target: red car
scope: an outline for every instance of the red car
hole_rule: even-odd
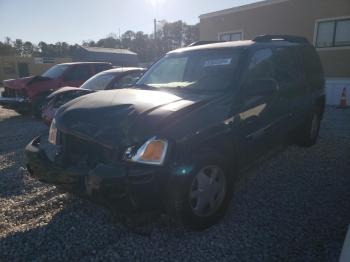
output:
[[[95,74],[112,68],[112,64],[103,62],[80,62],[76,63],[68,63],[58,64],[54,66],[41,75],[28,77],[17,79],[4,80],[3,83],[5,90],[0,98],[0,104],[5,108],[12,109],[21,114],[27,113],[31,113],[35,116],[40,118],[42,105],[46,97],[55,90],[65,86],[69,86],[78,87],[88,79]]]
[[[115,89],[124,88],[132,85],[136,83],[137,81],[146,70],[147,69],[142,68],[128,67],[123,68],[119,68],[107,70],[100,73],[87,80],[80,88],[66,86],[52,93],[47,97],[43,107],[42,114],[42,119],[46,124],[50,125],[53,118],[58,108],[69,101],[78,97],[84,95],[98,91],[103,90]]]

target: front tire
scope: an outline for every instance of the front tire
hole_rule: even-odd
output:
[[[32,114],[35,118],[40,119],[42,118],[42,110],[45,100],[45,98],[41,98],[34,100],[32,106]]]
[[[195,165],[194,169],[186,177],[182,177],[180,183],[173,181],[170,182],[167,190],[168,194],[167,210],[171,217],[188,228],[194,230],[201,230],[210,227],[223,217],[228,206],[232,190],[232,177],[229,173],[229,169],[222,157],[212,154],[201,157],[194,161]]]

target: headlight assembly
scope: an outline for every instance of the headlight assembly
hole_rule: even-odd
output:
[[[128,148],[125,153],[125,158],[127,161],[139,163],[152,165],[156,165],[160,166],[163,165],[167,153],[168,145],[168,141],[163,139],[159,139],[155,137],[152,137],[152,138],[148,140],[139,148],[136,151],[134,147],[132,147]]]
[[[55,121],[55,119],[53,119],[50,127],[48,140],[50,143],[55,145],[57,141],[57,129]]]

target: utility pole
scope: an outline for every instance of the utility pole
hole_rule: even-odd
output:
[[[155,51],[154,56],[155,54],[154,60],[156,60],[157,56],[157,49],[158,51],[157,46],[157,37],[156,35],[157,31],[157,27],[156,25],[157,21],[155,17],[154,19],[154,39]]]
[[[182,20],[180,20],[181,26],[180,42],[180,47],[184,46],[183,45],[183,24]]]
[[[156,29],[157,31],[156,25],[157,21],[155,17],[154,19],[154,39],[156,39]]]

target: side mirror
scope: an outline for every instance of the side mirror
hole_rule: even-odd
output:
[[[276,80],[272,79],[260,79],[256,80],[253,80],[249,86],[248,89],[248,95],[251,96],[270,96],[274,94],[278,91],[278,84]]]

